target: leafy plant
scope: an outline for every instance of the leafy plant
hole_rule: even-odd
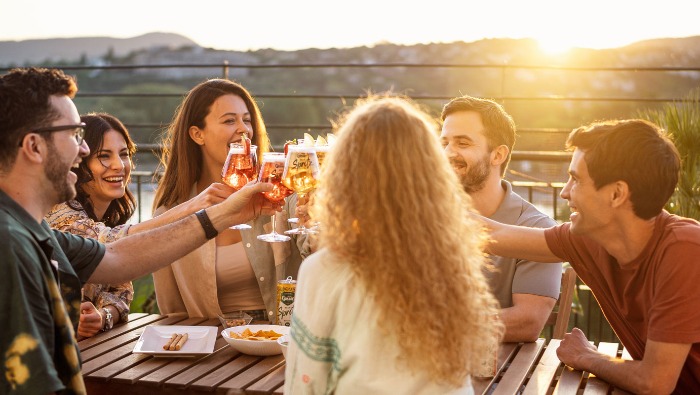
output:
[[[640,116],[661,126],[666,130],[669,138],[673,141],[679,152],[681,159],[681,172],[676,190],[667,204],[666,209],[671,213],[690,218],[700,220],[700,89],[696,89],[687,95],[686,99],[679,102],[664,105],[662,109],[641,111]]]

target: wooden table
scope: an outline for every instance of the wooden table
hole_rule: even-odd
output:
[[[221,327],[218,319],[190,318],[183,316],[165,316],[136,313],[131,315],[127,323],[117,326],[110,331],[79,342],[83,364],[83,374],[89,394],[108,394],[130,395],[219,393],[224,394],[283,394],[284,359],[282,355],[259,357],[242,354],[232,349],[220,335]],[[492,379],[473,379],[475,394],[588,394],[627,393],[611,386],[586,372],[572,370],[561,363],[555,353],[560,341],[540,339],[532,343],[504,343],[499,351],[498,374]],[[137,340],[147,325],[195,325],[218,326],[219,330],[213,353],[205,356],[176,358],[160,357],[132,353]],[[620,357],[619,345],[615,343],[600,343],[597,348],[602,352]],[[622,353],[623,358],[629,358],[628,354]]]
[[[490,394],[587,394],[628,394],[628,393],[607,383],[587,372],[572,369],[564,365],[557,357],[556,351],[561,341],[554,339],[548,342],[544,338],[532,343],[504,343],[499,350],[498,363],[499,368],[495,377],[491,379],[474,378],[473,382],[475,393]],[[628,359],[632,359],[625,350],[619,350],[618,343],[601,343],[597,346],[599,351],[608,355]]]
[[[128,322],[109,331],[79,342],[83,364],[82,370],[87,388],[89,394],[108,394],[130,395],[222,393],[241,394],[282,394],[284,377],[284,359],[281,354],[268,357],[258,357],[242,354],[232,349],[220,335],[222,328],[218,319],[192,318],[177,316],[150,315],[137,313],[131,314]],[[196,357],[154,357],[149,355],[132,353],[136,342],[147,325],[189,325],[218,326],[218,333],[213,354]]]

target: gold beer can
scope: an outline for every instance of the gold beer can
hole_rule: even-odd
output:
[[[289,275],[286,279],[278,281],[277,288],[277,306],[278,310],[277,315],[277,325],[291,326],[291,319],[294,303],[296,280],[294,280]]]

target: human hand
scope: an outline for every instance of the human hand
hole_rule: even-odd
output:
[[[310,225],[309,222],[311,218],[308,212],[308,206],[305,204],[300,205],[298,204],[295,209],[295,215],[298,219],[298,223],[303,224],[308,227]]]
[[[238,191],[229,196],[223,203],[229,218],[233,221],[228,226],[247,222],[262,215],[266,216],[270,216],[277,212],[282,210],[284,201],[272,202],[264,198],[262,192],[273,190],[273,185],[269,183],[250,182]]]
[[[313,204],[313,190],[307,194],[303,196],[299,196],[295,209],[295,215],[298,219],[298,224],[303,224],[307,228],[312,228],[315,224],[311,221],[311,217],[309,213],[309,209]]]
[[[201,209],[205,209],[211,206],[222,202],[234,192],[234,189],[226,184],[215,182],[206,188],[200,193],[189,201],[191,212],[195,212]]]
[[[584,364],[585,358],[593,353],[598,353],[597,349],[588,340],[583,332],[578,328],[573,328],[571,333],[565,334],[561,342],[559,347],[556,351],[557,355],[562,362],[571,367],[578,370],[585,370],[588,368]]]
[[[78,336],[82,338],[88,338],[97,334],[103,327],[103,318],[101,314],[91,302],[82,302],[80,307],[81,311],[78,327]]]

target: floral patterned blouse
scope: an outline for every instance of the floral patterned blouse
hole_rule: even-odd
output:
[[[77,201],[71,201],[72,205],[81,209],[74,209],[66,203],[56,204],[45,218],[52,228],[85,237],[95,239],[102,243],[109,243],[127,235],[130,224],[120,225],[112,228],[108,227],[103,223],[92,220]],[[133,299],[134,290],[131,282],[116,285],[106,284],[84,284],[82,301],[90,301],[97,309],[101,309],[105,306],[112,305],[119,311],[121,322],[127,322],[130,309],[130,305]]]

